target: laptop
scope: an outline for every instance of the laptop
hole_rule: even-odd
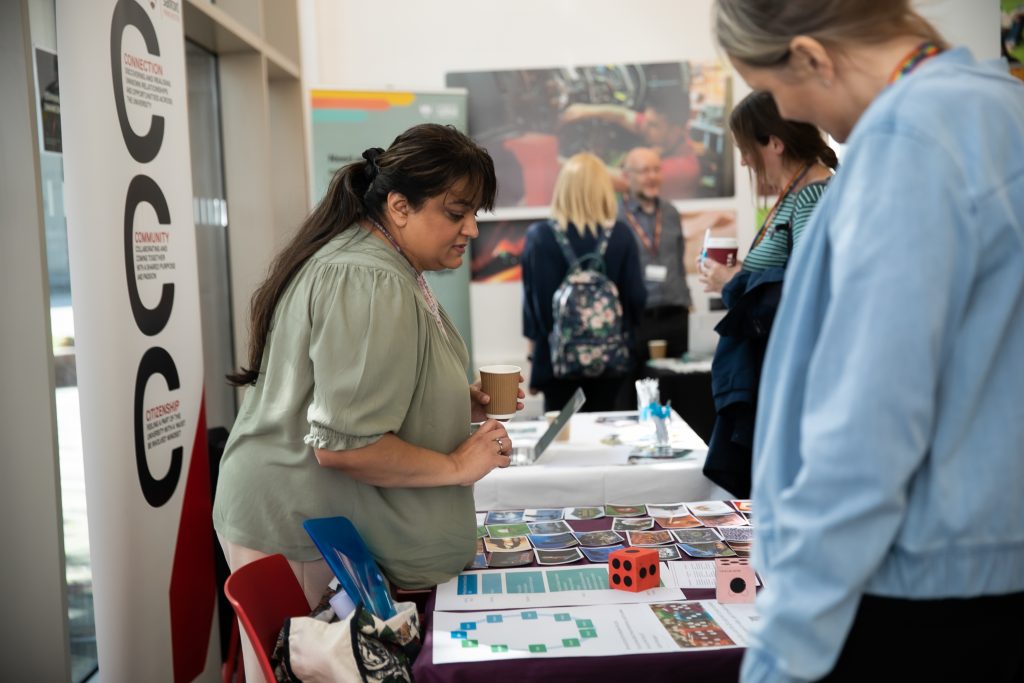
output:
[[[562,429],[584,404],[586,399],[582,389],[578,388],[571,398],[541,436],[534,446],[512,446],[511,465],[530,465],[541,456]]]

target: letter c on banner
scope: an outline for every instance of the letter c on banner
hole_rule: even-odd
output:
[[[152,115],[150,130],[145,136],[139,136],[132,129],[129,121],[125,104],[120,56],[124,31],[127,26],[133,26],[141,32],[150,55],[160,56],[159,44],[154,26],[143,8],[133,0],[119,0],[113,12],[110,37],[111,72],[113,81],[114,97],[121,131],[128,150],[134,159],[140,163],[147,163],[155,158],[161,147],[164,131],[164,116]]]
[[[139,295],[138,286],[134,271],[133,240],[134,219],[136,210],[139,204],[146,203],[154,208],[160,225],[170,225],[169,207],[159,185],[146,175],[137,175],[130,182],[126,196],[124,219],[124,253],[127,285],[130,302],[134,318],[140,330],[148,336],[156,335],[164,328],[169,320],[173,308],[174,294],[174,285],[166,282],[162,287],[160,301],[154,309],[146,308]]]
[[[160,347],[153,347],[147,350],[140,362],[136,379],[134,401],[134,435],[137,472],[144,497],[152,507],[161,507],[172,497],[180,478],[183,461],[183,449],[180,445],[172,449],[171,462],[167,475],[162,479],[155,479],[149,469],[145,440],[145,426],[143,420],[144,411],[143,407],[145,391],[149,378],[156,374],[162,375],[166,379],[168,390],[177,390],[181,385],[174,361],[168,352]]]

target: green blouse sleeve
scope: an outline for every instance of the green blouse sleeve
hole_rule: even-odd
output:
[[[414,290],[399,274],[383,269],[330,264],[324,266],[311,297],[309,354],[313,369],[313,393],[307,416],[311,428],[304,442],[316,448],[337,451],[355,449],[374,443],[385,433],[398,432],[406,418],[415,388],[419,362],[419,314]]]

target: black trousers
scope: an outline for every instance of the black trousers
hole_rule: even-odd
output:
[[[652,339],[665,339],[667,343],[667,357],[681,357],[688,349],[688,320],[689,312],[686,307],[678,306],[659,306],[645,309],[643,312],[637,334],[638,367],[642,368],[649,358],[648,341]]]
[[[831,673],[821,680],[830,683],[853,681],[976,681],[988,683],[1010,683],[1024,680],[1024,592],[1013,594],[962,599],[922,600],[893,599],[867,595],[863,596],[852,627],[836,665]]]

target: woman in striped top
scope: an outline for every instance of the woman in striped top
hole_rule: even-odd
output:
[[[777,201],[766,216],[744,261],[730,268],[710,259],[703,259],[699,264],[705,291],[718,293],[740,269],[751,272],[758,272],[777,267],[784,267],[832,173],[838,164],[835,152],[828,146],[818,129],[808,124],[782,120],[771,94],[764,92],[752,92],[734,108],[730,118],[730,127],[741,154],[741,164],[749,168],[760,196],[778,194]]]
[[[753,92],[734,108],[729,122],[744,164],[749,167],[759,195],[776,194],[777,200],[767,214],[744,261],[731,267],[706,258],[700,263],[701,279],[706,291],[721,292],[724,305],[730,310],[716,328],[720,336],[712,368],[712,387],[717,415],[704,471],[709,478],[741,499],[750,496],[753,429],[761,368],[772,324],[781,295],[782,283],[791,253],[837,165],[837,157],[815,126],[783,120],[770,93]]]

